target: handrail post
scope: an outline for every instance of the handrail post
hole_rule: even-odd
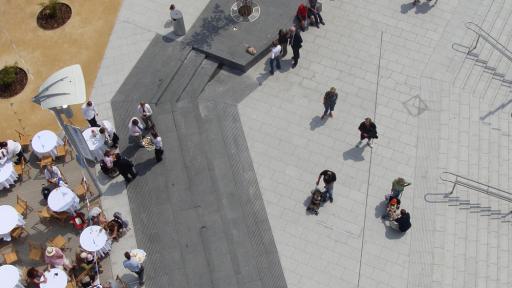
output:
[[[474,51],[476,48],[478,44],[480,37],[480,35],[476,33],[478,37],[477,38],[474,45],[472,45],[474,46],[470,48],[467,53],[468,54]]]
[[[453,185],[451,192],[447,195],[451,195],[453,194],[457,184],[458,180],[458,176],[456,176],[456,178],[453,184]]]

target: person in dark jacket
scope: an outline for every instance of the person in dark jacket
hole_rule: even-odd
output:
[[[336,92],[336,88],[331,86],[330,90],[325,93],[323,100],[324,108],[324,112],[321,118],[323,120],[328,113],[330,117],[333,117],[333,113],[336,103],[338,96]]]
[[[134,165],[131,161],[124,157],[123,157],[118,153],[116,153],[114,159],[114,167],[116,167],[121,175],[122,175],[127,184],[129,183],[137,177],[137,175],[134,169],[133,170]]]
[[[281,58],[284,58],[287,54],[287,49],[289,38],[289,32],[284,30],[285,29],[280,29],[278,33],[278,44],[281,45],[282,50],[281,53]]]
[[[323,181],[325,185],[324,187],[325,189],[324,193],[326,194],[328,198],[331,203],[333,202],[333,193],[334,183],[336,180],[336,176],[335,172],[328,170],[323,170],[319,175],[315,185],[319,185],[320,180],[323,176]]]
[[[325,23],[319,11],[318,4],[317,5],[318,1],[316,0],[309,0],[308,15],[309,17],[313,17],[315,23],[317,28],[319,28],[319,23],[323,25],[325,25]]]
[[[400,212],[400,217],[391,222],[390,221],[390,226],[394,229],[404,233],[412,226],[410,220],[410,215],[405,209],[401,209]]]
[[[357,146],[360,146],[363,140],[367,138],[367,144],[371,149],[372,147],[372,139],[376,139],[378,138],[377,133],[377,129],[375,123],[370,119],[372,118],[367,117],[359,126],[359,131],[361,132],[360,136],[360,140]]]
[[[299,49],[302,48],[302,43],[303,41],[301,37],[299,32],[293,27],[292,26],[289,30],[290,36],[289,34],[290,41],[291,42],[289,42],[293,52],[293,58],[292,56],[293,61],[292,68],[294,68],[297,66],[300,55]]]

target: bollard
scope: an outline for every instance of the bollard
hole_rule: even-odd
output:
[[[181,36],[185,35],[186,31],[184,23],[183,15],[180,10],[174,9],[170,13],[173,24],[174,29],[173,31],[176,36]]]

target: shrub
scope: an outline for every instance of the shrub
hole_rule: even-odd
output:
[[[58,13],[58,4],[61,2],[58,0],[49,0],[48,2],[44,2],[40,3],[40,6],[44,9],[46,9],[45,14],[49,17],[53,18],[57,17]]]
[[[8,66],[7,66],[0,70],[0,86],[9,86],[16,80],[16,76],[17,66],[16,64]]]

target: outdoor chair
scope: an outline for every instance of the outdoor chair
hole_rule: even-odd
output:
[[[17,195],[17,200],[15,210],[19,213],[25,218],[27,217],[28,213],[29,213],[34,210],[33,209],[33,208],[29,206],[27,201],[25,200],[24,200]]]
[[[23,237],[24,236],[28,236],[29,234],[29,232],[23,227],[16,227],[10,232],[11,238],[15,239],[19,239]]]
[[[31,135],[25,134],[22,133],[17,130],[15,130],[18,134],[20,142],[19,140],[19,142],[21,145],[24,152],[29,152],[30,150],[31,139],[32,137]]]
[[[41,261],[42,259],[43,253],[43,246],[38,243],[33,242],[29,240],[28,242],[29,250],[29,259],[33,260],[34,261]]]
[[[40,173],[42,174],[44,173],[43,169],[44,170],[46,166],[53,163],[53,159],[52,157],[47,155],[48,156],[43,156],[37,163],[39,164],[40,168]]]
[[[91,196],[94,195],[90,189],[90,187],[85,177],[83,177],[80,184],[76,186],[73,190],[73,191],[81,200],[85,199],[87,193],[89,193]]]
[[[49,246],[58,248],[62,250],[65,249],[66,244],[68,243],[65,238],[61,235],[57,235],[56,237],[48,241],[47,245]]]
[[[73,158],[73,156],[71,151],[68,146],[68,141],[66,137],[64,140],[64,144],[57,147],[57,154],[55,158],[56,160],[62,158],[64,163],[66,163],[66,156],[69,154],[71,157],[71,161]]]
[[[16,174],[19,176],[20,182],[21,183],[23,182],[23,178],[24,174],[28,174],[27,175],[30,179],[30,167],[27,165],[26,164],[24,159],[22,158],[21,162],[19,164],[15,164],[15,166],[14,166]]]
[[[11,264],[17,261],[18,261],[18,256],[17,256],[15,248],[13,244],[10,244],[8,245],[2,249],[2,254],[1,254],[4,259],[4,263],[7,264]]]

